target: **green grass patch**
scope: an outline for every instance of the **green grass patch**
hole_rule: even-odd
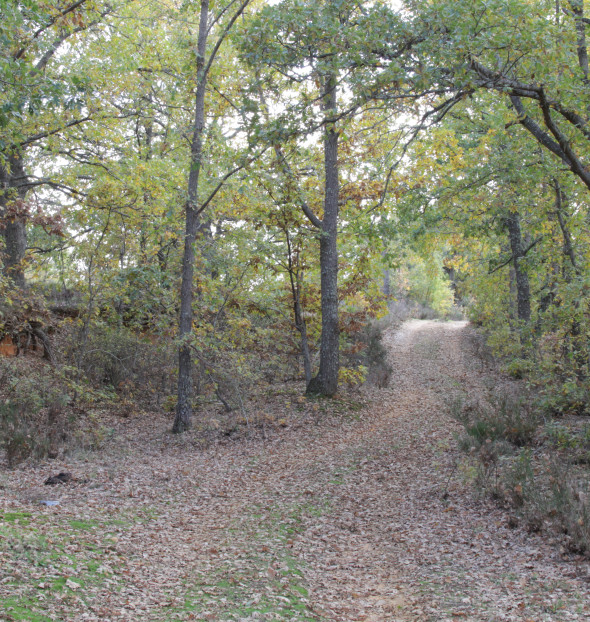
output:
[[[71,528],[81,531],[86,531],[95,529],[101,525],[98,521],[86,520],[70,520],[69,523]]]
[[[114,525],[118,520],[86,518],[73,519],[55,514],[50,517],[44,513],[31,513],[12,512],[3,514],[0,520],[0,555],[3,559],[2,575],[19,577],[13,581],[0,584],[0,620],[25,620],[32,622],[50,620],[44,612],[56,612],[65,619],[82,619],[83,613],[88,612],[95,596],[109,582],[109,589],[119,591],[125,586],[125,564],[111,547],[111,535],[120,529]]]
[[[11,523],[18,522],[22,524],[28,524],[29,521],[32,515],[30,512],[7,512],[0,515],[0,521]]]
[[[19,621],[34,622],[51,622],[52,619],[39,611],[38,599],[34,598],[9,597],[0,601],[0,609],[3,617],[1,619],[7,622]]]
[[[227,552],[221,546],[218,552],[219,564],[214,568],[209,568],[205,576],[200,572],[196,580],[187,579],[183,604],[174,610],[177,615],[184,615],[199,619],[205,614],[229,621],[260,615],[271,614],[273,619],[307,621],[318,621],[318,615],[311,610],[307,599],[309,595],[305,580],[305,563],[293,554],[291,547],[294,539],[303,529],[306,521],[324,514],[330,506],[326,504],[318,506],[308,502],[277,506],[270,503],[251,507],[247,522],[242,518],[226,528]],[[236,550],[236,533],[244,547]]]

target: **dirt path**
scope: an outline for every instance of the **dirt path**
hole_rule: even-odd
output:
[[[475,499],[458,468],[453,433],[457,425],[446,415],[445,402],[456,390],[479,391],[485,379],[466,345],[468,328],[461,322],[410,321],[386,338],[394,369],[390,388],[379,391],[370,409],[318,419],[317,423],[288,429],[267,439],[229,444],[202,451],[185,439],[172,439],[166,432],[170,422],[163,418],[140,430],[133,422],[99,461],[94,453],[62,466],[88,478],[88,483],[51,491],[60,505],[39,509],[38,498],[49,493],[38,484],[49,465],[4,474],[1,484],[0,566],[13,571],[0,581],[5,620],[243,620],[432,621],[469,620],[474,622],[590,620],[590,583],[579,578],[580,568],[561,560],[558,549],[540,537],[509,528],[505,514],[492,505]],[[23,604],[38,617],[16,615]]]

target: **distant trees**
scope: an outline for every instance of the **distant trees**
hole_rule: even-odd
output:
[[[582,2],[467,2],[405,3],[425,36],[415,50],[424,73],[439,90],[448,89],[447,98],[434,106],[448,105],[439,129],[426,134],[411,153],[416,179],[409,182],[404,204],[424,212],[418,221],[446,231],[456,251],[447,259],[460,276],[463,295],[471,298],[471,315],[487,327],[496,350],[514,358],[512,368],[517,375],[528,369],[546,393],[551,409],[567,410],[587,399],[589,392],[588,291],[584,273],[587,269],[588,207],[589,109],[587,103],[588,67],[585,29],[588,25]],[[420,174],[423,164],[430,166],[429,177]],[[556,391],[555,379],[568,389]]]

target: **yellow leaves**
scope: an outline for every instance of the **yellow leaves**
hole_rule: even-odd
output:
[[[340,383],[345,384],[352,386],[358,385],[363,383],[366,379],[368,369],[364,366],[360,366],[355,368],[340,367],[338,377]]]
[[[445,266],[453,269],[461,273],[467,273],[470,267],[470,263],[465,255],[457,253],[452,256],[445,259]]]
[[[242,317],[233,322],[233,325],[236,329],[246,331],[251,329],[252,328],[252,324],[249,318],[245,317]]]

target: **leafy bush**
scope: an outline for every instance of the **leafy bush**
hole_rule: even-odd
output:
[[[548,414],[555,416],[574,415],[586,416],[590,414],[590,388],[587,383],[576,378],[570,378],[561,382],[560,386],[556,386],[554,382],[539,383],[539,397],[538,402]]]
[[[80,407],[80,403],[85,407],[97,402],[102,406],[109,397],[72,378],[74,369],[66,368],[58,369],[39,362],[35,366],[30,359],[19,358],[11,360],[0,360],[0,447],[9,466],[13,466],[27,459],[55,458],[76,449],[99,449],[106,437],[106,430],[96,416]]]
[[[532,371],[533,367],[532,361],[520,357],[516,357],[506,363],[503,367],[503,371],[507,374],[512,378],[517,379],[522,379],[528,375]]]

